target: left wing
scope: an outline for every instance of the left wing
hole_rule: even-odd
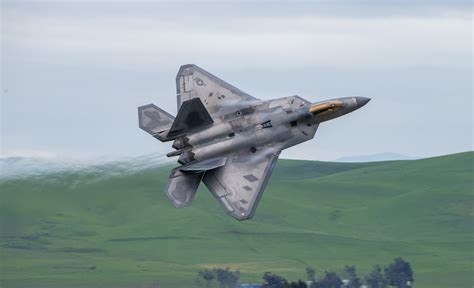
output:
[[[261,101],[222,80],[201,68],[192,64],[181,66],[176,77],[177,99],[178,110],[183,102],[196,98],[200,98],[205,107],[214,119],[230,112],[235,112],[241,107],[247,108],[252,102]]]
[[[213,194],[223,207],[230,215],[239,220],[244,220],[252,218],[273,169],[275,165],[281,150],[273,148],[263,148],[253,153],[250,151],[243,153],[232,155],[228,158],[225,166],[206,172],[203,178],[203,182]]]

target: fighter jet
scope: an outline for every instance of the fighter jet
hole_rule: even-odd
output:
[[[189,64],[181,66],[176,77],[177,97],[177,113],[175,117],[153,104],[138,107],[139,127],[162,142],[172,141],[173,151],[167,154],[168,157],[178,156],[177,162],[181,165],[171,170],[165,193],[175,207],[179,208],[191,204],[201,180],[229,215],[238,220],[244,220],[252,218],[281,151],[313,138],[320,123],[339,117],[364,106],[371,99],[363,97],[345,97],[312,103],[296,95],[270,100],[260,100],[225,82],[196,65]]]

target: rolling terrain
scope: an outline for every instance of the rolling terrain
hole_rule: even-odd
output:
[[[0,287],[154,287],[193,287],[198,270],[205,268],[228,267],[241,270],[241,282],[261,282],[262,272],[271,271],[292,280],[305,277],[305,267],[314,266],[319,276],[326,270],[340,271],[345,264],[355,264],[361,277],[376,264],[386,265],[399,255],[410,262],[414,271],[414,287],[472,287],[473,239],[473,173],[474,151],[420,160],[365,163],[336,163],[280,159],[253,219],[240,223],[227,215],[202,184],[192,206],[180,209],[173,208],[162,191],[167,181],[170,165],[158,162],[151,166],[146,158],[106,164],[57,169],[53,171],[0,179],[0,282]],[[11,163],[5,162],[1,170],[8,170]]]

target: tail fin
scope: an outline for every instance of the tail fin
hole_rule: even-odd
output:
[[[171,140],[167,136],[169,129],[170,129],[175,118],[171,115],[165,111],[153,104],[149,104],[142,106],[138,107],[139,127],[156,138],[163,142]]]
[[[213,120],[199,98],[193,98],[182,103],[175,120],[172,125],[168,133],[167,137],[171,138],[175,138],[179,136],[187,133],[196,131],[209,126],[214,122]]]
[[[193,199],[201,180],[204,173],[185,173],[179,170],[179,167],[173,169],[169,177],[170,178],[166,188],[165,187],[165,192],[167,196],[175,207],[178,208],[190,205]]]

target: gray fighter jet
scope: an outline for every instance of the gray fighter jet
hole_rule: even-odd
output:
[[[253,97],[195,65],[185,65],[180,68],[176,78],[178,112],[176,118],[153,104],[138,107],[139,127],[162,142],[172,141],[174,150],[166,155],[170,157],[179,156],[178,161],[180,165],[171,171],[165,193],[175,207],[187,206],[192,202],[200,182],[204,183],[228,214],[239,220],[252,218],[279,155],[282,150],[312,139],[320,123],[349,113],[365,105],[371,99],[362,97],[347,97],[312,103],[298,96],[292,96],[264,101]]]

